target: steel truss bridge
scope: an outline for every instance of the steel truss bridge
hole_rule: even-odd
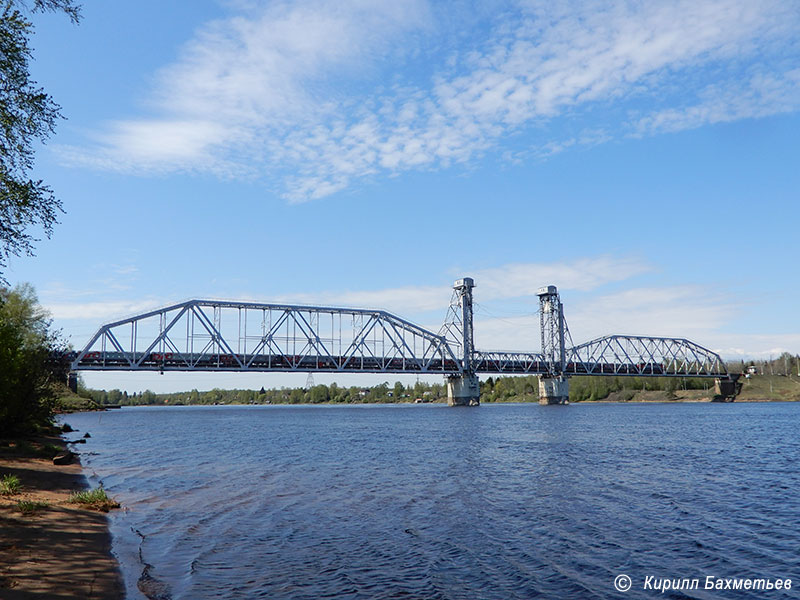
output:
[[[102,325],[82,350],[70,356],[72,371],[161,371],[314,372],[408,373],[445,375],[451,381],[477,384],[477,374],[529,374],[560,381],[574,375],[607,376],[732,378],[719,355],[685,338],[611,335],[573,346],[556,287],[548,286],[540,289],[541,352],[503,352],[475,350],[473,342],[472,278],[457,280],[445,322],[437,334],[383,310],[267,303],[190,300]]]

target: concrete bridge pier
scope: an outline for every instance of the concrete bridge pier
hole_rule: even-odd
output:
[[[551,377],[539,376],[539,403],[543,405],[562,404],[569,404],[569,379],[563,376],[555,377]]]
[[[480,403],[480,388],[478,376],[474,374],[465,374],[458,376],[447,376],[448,406],[478,406]]]
[[[731,374],[724,378],[715,378],[715,395],[717,400],[724,402],[733,402],[741,390],[742,384],[739,380],[739,374]]]

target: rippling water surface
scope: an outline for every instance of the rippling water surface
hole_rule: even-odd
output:
[[[93,436],[78,449],[93,484],[102,483],[126,508],[111,515],[114,550],[122,565],[129,598],[198,599],[440,598],[445,599],[578,598],[748,598],[747,591],[703,591],[704,577],[793,578],[793,590],[759,593],[768,598],[797,597],[800,580],[800,404],[731,404],[612,405],[485,405],[475,409],[428,405],[127,408],[117,411],[68,415],[64,421]],[[646,576],[701,579],[700,589],[663,594],[642,589]],[[614,591],[613,578],[623,573],[631,577],[634,587],[625,594]]]

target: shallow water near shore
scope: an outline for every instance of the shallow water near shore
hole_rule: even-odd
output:
[[[685,404],[540,406],[532,404],[453,409],[440,405],[153,407],[68,415],[62,420],[93,436],[78,449],[91,484],[100,484],[126,508],[111,514],[111,529],[130,599],[151,598],[193,599],[442,598],[745,598],[748,592],[703,590],[705,577],[793,579],[793,590],[760,592],[768,598],[794,597],[800,584],[800,403],[740,404]],[[664,594],[643,588],[646,578],[699,578],[699,589]],[[615,592],[614,579],[622,573],[632,578],[631,591]]]

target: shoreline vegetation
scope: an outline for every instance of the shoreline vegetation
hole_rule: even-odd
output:
[[[87,481],[74,454],[67,451],[67,443],[59,436],[70,430],[53,424],[58,398],[64,395],[68,366],[62,359],[67,346],[58,333],[52,330],[50,317],[39,304],[31,286],[22,285],[10,290],[0,285],[0,533],[0,596],[5,600],[44,598],[55,600],[73,598],[111,599],[124,597],[119,567],[111,552],[111,539],[105,514],[71,501],[73,494],[87,490]]]
[[[49,315],[39,304],[32,287],[23,284],[12,290],[0,286],[0,533],[0,596],[5,600],[44,598],[55,600],[73,598],[110,599],[125,597],[119,567],[111,552],[111,539],[105,514],[75,501],[74,494],[86,491],[87,483],[76,453],[67,451],[68,443],[59,436],[72,430],[53,424],[59,397],[65,396],[68,365],[63,358],[68,347],[58,332],[52,330]]]

